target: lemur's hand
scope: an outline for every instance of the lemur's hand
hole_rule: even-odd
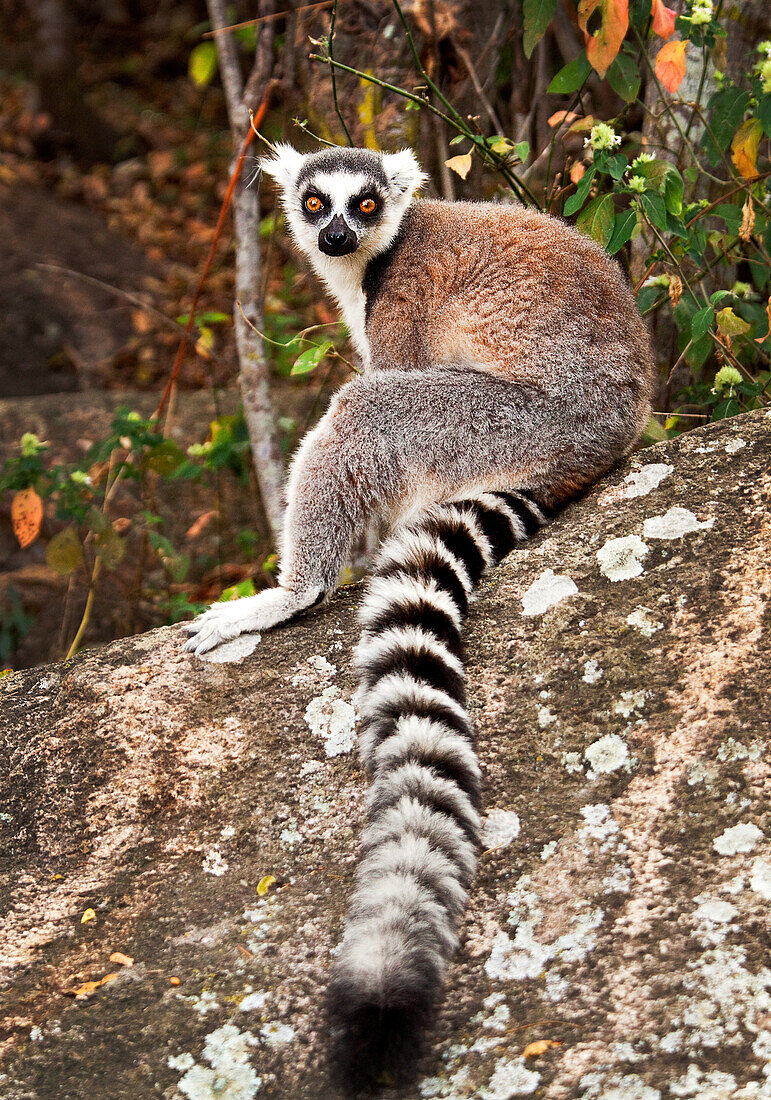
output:
[[[214,604],[198,618],[182,625],[184,630],[191,635],[183,648],[199,656],[221,644],[243,634],[266,630],[286,620],[315,601],[315,594],[303,597],[284,588],[280,587],[266,590],[250,597]]]

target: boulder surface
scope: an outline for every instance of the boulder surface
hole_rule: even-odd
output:
[[[771,569],[769,512],[771,418],[762,411],[702,429],[636,454],[487,579],[468,621],[468,682],[485,784],[485,847],[429,1059],[409,1098],[645,1100],[771,1097],[771,972],[768,955],[771,890],[771,772],[768,755]],[[0,812],[4,914],[0,930],[0,971],[5,1005],[0,1034],[0,1093],[6,1100],[334,1098],[324,1063],[323,989],[343,920],[363,819],[365,782],[357,764],[351,658],[360,588],[352,585],[325,610],[261,638],[243,639],[203,663],[182,652],[179,628],[164,628],[83,653],[72,661],[16,673],[0,681]]]

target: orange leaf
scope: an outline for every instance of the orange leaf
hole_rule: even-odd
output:
[[[668,8],[664,5],[663,0],[652,0],[652,28],[655,34],[665,39],[671,36],[674,31],[677,14],[672,10]]]
[[[127,968],[133,967],[134,963],[133,957],[128,956],[121,952],[117,951],[110,954],[109,961],[111,962],[119,964]]]
[[[11,507],[11,519],[14,532],[22,549],[26,548],[34,542],[39,533],[43,515],[43,508],[41,499],[32,487],[18,491],[14,496]]]
[[[445,162],[445,165],[465,180],[468,175],[471,168],[472,161],[472,157],[470,153],[466,153],[453,157]]]
[[[578,22],[585,35],[587,58],[599,76],[604,78],[606,72],[617,55],[628,28],[628,0],[580,0],[578,7]],[[596,33],[590,34],[587,29],[590,17],[598,9],[601,15],[601,24]]]
[[[681,40],[667,43],[660,49],[656,57],[655,70],[656,75],[665,88],[671,93],[675,93],[679,87],[685,75],[685,57],[688,40]]]
[[[586,171],[585,167],[582,163],[578,162],[571,167],[569,175],[571,180],[576,185],[584,175]]]
[[[758,175],[756,162],[759,144],[762,134],[762,123],[755,119],[748,119],[738,129],[731,143],[733,163],[744,178],[751,179]]]
[[[187,531],[185,537],[188,539],[193,539],[198,537],[208,525],[212,519],[216,517],[217,511],[209,511],[202,514],[198,517]]]
[[[118,977],[118,973],[111,973],[98,980],[84,982],[81,986],[65,990],[64,992],[75,997],[77,999],[84,999],[91,995],[96,989],[113,981]]]
[[[564,110],[560,110],[551,115],[546,122],[551,128],[555,128],[560,125],[566,122],[571,123],[579,117],[575,112]]]
[[[537,1057],[560,1045],[561,1041],[551,1040],[537,1040],[527,1045],[523,1051],[523,1058],[526,1059],[533,1057]]]

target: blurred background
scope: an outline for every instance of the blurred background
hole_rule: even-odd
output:
[[[212,600],[246,594],[273,583],[282,473],[288,455],[355,365],[345,329],[290,247],[270,184],[260,185],[255,158],[268,148],[250,128],[250,111],[266,141],[287,140],[305,150],[349,143],[391,151],[409,144],[432,177],[427,195],[521,201],[573,220],[616,256],[630,278],[654,338],[661,385],[645,444],[767,403],[769,376],[769,135],[771,131],[771,21],[767,0],[672,2],[657,0],[492,0],[483,4],[448,0],[330,0],[302,5],[281,0],[154,0],[0,0],[0,318],[0,670],[26,667],[193,614]]]

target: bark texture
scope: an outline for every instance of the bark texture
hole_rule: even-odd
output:
[[[487,845],[426,1073],[409,1097],[647,1100],[768,1097],[771,1068],[771,973],[768,964],[771,840],[768,689],[771,534],[768,517],[770,418],[759,411],[639,453],[488,579],[469,619],[468,676],[486,791]],[[0,773],[4,918],[0,932],[0,966],[6,991],[0,1072],[4,1100],[162,1097],[194,1100],[335,1097],[325,1075],[322,994],[351,884],[365,792],[353,749],[351,654],[360,590],[353,586],[327,609],[261,639],[231,643],[230,663],[199,663],[182,652],[178,630],[166,628],[0,681]]]

